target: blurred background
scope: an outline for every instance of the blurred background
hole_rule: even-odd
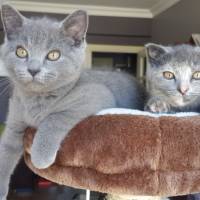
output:
[[[137,77],[143,83],[145,83],[145,79],[146,61],[145,57],[144,44],[151,42],[163,44],[176,44],[187,43],[198,44],[200,29],[200,0],[100,0],[13,0],[8,2],[23,13],[22,14],[28,17],[45,16],[56,18],[60,20],[65,18],[67,14],[72,13],[74,10],[81,9],[87,10],[90,16],[89,21],[89,28],[87,36],[88,45],[84,67],[87,68],[107,69],[112,70],[125,71]],[[27,168],[22,160],[16,170],[12,178],[10,195],[9,199],[35,199],[39,200],[52,199],[85,199],[85,191],[74,189],[62,186],[59,187],[55,184],[45,180],[35,175]],[[9,96],[10,92],[7,79],[7,75],[1,62],[0,63],[0,133],[3,130],[6,117]],[[100,199],[104,198],[104,194],[92,192],[92,199]],[[2,23],[0,23],[0,44],[3,44],[4,36]]]

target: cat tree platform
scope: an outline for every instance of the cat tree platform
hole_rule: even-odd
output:
[[[75,126],[63,142],[57,156],[55,163],[47,169],[40,170],[35,168],[31,162],[30,155],[30,150],[35,131],[34,129],[27,129],[24,140],[25,153],[24,154],[27,165],[37,174],[59,184],[106,193],[117,194],[159,196],[171,196],[199,192],[200,190],[200,115],[193,113],[182,113],[175,115],[158,115],[140,111],[120,109],[112,109],[101,112],[100,115],[89,117]]]

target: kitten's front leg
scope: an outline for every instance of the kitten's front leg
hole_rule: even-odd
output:
[[[7,193],[8,193],[10,177],[22,154],[23,150],[23,141],[24,125],[20,123],[10,123],[8,122],[5,130],[2,136],[0,143],[0,200],[6,200]]]
[[[31,160],[34,166],[39,169],[43,169],[48,167],[52,165],[54,162],[56,158],[57,152],[59,149],[62,141],[67,135],[72,128],[80,121],[84,118],[88,116],[88,114],[81,111],[81,108],[80,111],[76,112],[77,111],[67,112],[55,113],[48,116],[40,125],[35,135],[31,149]]]
[[[54,113],[50,115],[41,123],[35,136],[31,150],[31,159],[34,166],[38,168],[46,168],[50,166],[55,161],[56,155],[62,141],[71,129],[79,122],[83,119],[91,115],[96,113],[101,110],[107,108],[111,108],[116,106],[116,103],[114,97],[111,92],[102,86],[92,84],[94,85],[87,86],[82,86],[76,90],[72,94],[67,96],[67,99],[73,99],[72,103],[66,101],[66,106],[64,103],[64,107],[68,107],[68,110],[61,112]],[[95,92],[94,96],[94,90],[99,92]],[[63,108],[63,101],[62,104]]]
[[[63,139],[67,133],[68,129],[66,117],[63,114],[57,113],[48,116],[40,125],[34,138],[32,147],[31,148],[31,160],[35,167],[39,169],[41,169],[49,167],[55,160],[57,152],[60,146],[60,144]]]
[[[157,97],[154,97],[150,98],[145,106],[145,109],[143,110],[148,111],[155,113],[165,113],[170,112],[170,107],[169,103],[164,100],[163,98]]]

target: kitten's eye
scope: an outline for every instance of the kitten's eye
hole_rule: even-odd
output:
[[[194,72],[192,76],[193,79],[200,80],[200,71],[196,71],[198,72]]]
[[[163,73],[164,78],[170,80],[175,78],[175,76],[172,72],[166,71],[164,72]]]
[[[58,50],[54,50],[50,51],[47,55],[47,59],[51,61],[55,61],[59,59],[60,57],[60,51]]]
[[[17,47],[16,51],[16,55],[20,58],[25,58],[29,55],[28,54],[27,50],[22,47]]]

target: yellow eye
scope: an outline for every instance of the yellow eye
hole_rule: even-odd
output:
[[[28,54],[27,50],[22,47],[17,47],[16,51],[16,55],[20,58],[25,58],[29,55]]]
[[[166,79],[170,80],[175,78],[175,76],[172,72],[166,71],[164,72],[163,73],[163,77]]]
[[[198,72],[194,72],[192,76],[193,79],[200,80],[200,71],[196,71]]]
[[[60,51],[58,50],[54,50],[50,51],[47,55],[47,59],[51,61],[55,61],[59,59],[60,57]]]

